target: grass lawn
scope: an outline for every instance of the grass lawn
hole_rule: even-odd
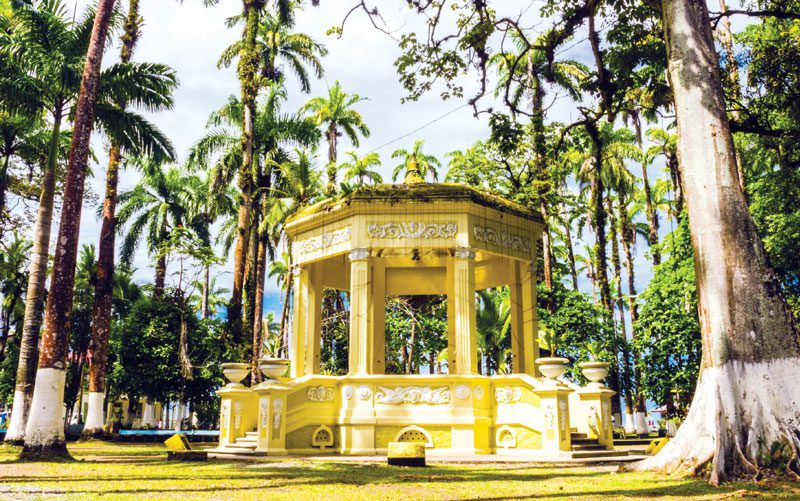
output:
[[[786,499],[800,499],[800,485],[786,480],[772,480],[760,483],[736,483],[713,489],[701,480],[668,477],[645,473],[617,473],[613,466],[581,467],[557,467],[532,464],[464,464],[436,465],[425,468],[393,468],[379,462],[360,463],[295,459],[265,459],[261,462],[228,462],[213,460],[206,463],[170,462],[165,461],[165,448],[159,444],[121,444],[91,442],[70,445],[69,449],[78,461],[59,463],[23,463],[16,460],[16,449],[0,445],[0,499],[167,499],[185,501],[202,498],[231,500],[238,499],[405,499],[507,499],[511,498],[562,499],[669,499],[687,497],[694,499],[737,499],[753,497],[782,497]]]

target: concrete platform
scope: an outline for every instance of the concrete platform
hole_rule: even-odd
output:
[[[434,451],[428,451],[426,457],[427,464],[458,464],[491,463],[501,464],[508,463],[580,464],[601,464],[631,462],[641,460],[649,457],[644,455],[630,455],[623,451],[606,451],[612,454],[599,457],[574,457],[571,452],[565,452],[560,455],[532,452],[516,453],[504,452],[500,454],[464,454],[438,453]],[[207,451],[209,459],[257,462],[282,462],[287,461],[294,462],[313,461],[336,462],[373,463],[386,464],[387,457],[378,455],[363,456],[339,455],[334,454],[301,456],[295,455],[265,456],[267,455],[222,453],[216,452],[212,449]]]

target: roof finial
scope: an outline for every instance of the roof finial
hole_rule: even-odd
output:
[[[424,178],[421,176],[418,164],[415,159],[411,159],[407,165],[406,172],[406,176],[404,182],[405,185],[424,183]]]

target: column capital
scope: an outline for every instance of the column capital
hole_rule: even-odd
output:
[[[470,247],[456,247],[454,253],[454,257],[458,259],[465,259],[474,260],[476,256],[476,252],[474,248]]]
[[[352,261],[366,260],[370,257],[371,253],[371,248],[357,248],[350,251],[349,256],[349,260]]]

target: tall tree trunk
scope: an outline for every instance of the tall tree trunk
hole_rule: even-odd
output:
[[[568,258],[571,278],[574,290],[578,292],[578,280],[574,249],[569,220],[565,220],[563,225],[565,232],[565,237],[568,253]]]
[[[11,154],[9,151],[4,156],[2,166],[0,166],[0,239],[2,239],[3,233],[3,220],[5,217],[6,195],[8,184],[8,172]]]
[[[629,303],[629,310],[631,325],[631,338],[634,342],[633,357],[635,361],[639,360],[641,355],[635,344],[636,336],[636,324],[638,320],[638,306],[636,298],[637,292],[635,285],[635,272],[633,256],[633,248],[636,233],[632,222],[627,211],[627,203],[623,198],[620,202],[620,215],[622,242],[625,255],[625,263],[628,281]],[[641,382],[641,372],[637,364],[633,370],[635,394],[635,412],[634,421],[637,435],[646,435],[648,431],[646,420],[646,405]]]
[[[229,341],[238,346],[245,342],[244,334],[246,330],[242,320],[242,297],[245,278],[245,269],[249,242],[252,206],[254,141],[253,134],[256,109],[256,100],[259,92],[257,40],[257,31],[260,13],[252,0],[243,0],[244,16],[246,21],[243,39],[243,47],[240,54],[238,66],[243,111],[242,150],[242,164],[238,173],[240,191],[237,233],[234,256],[234,274],[231,299],[227,310],[228,330],[231,337]]]
[[[20,445],[24,443],[25,434],[37,370],[38,357],[39,332],[41,325],[44,301],[50,238],[53,215],[53,207],[56,184],[56,173],[63,104],[56,102],[53,126],[49,147],[47,165],[44,173],[35,228],[27,288],[24,319],[12,412],[5,439],[9,443]]]
[[[103,436],[104,422],[104,403],[106,387],[106,369],[112,310],[116,219],[117,189],[120,164],[122,160],[119,146],[112,144],[109,154],[98,254],[97,268],[95,275],[95,294],[92,316],[92,339],[90,347],[89,370],[89,390],[86,422],[81,435],[86,438]],[[138,39],[142,20],[139,14],[139,0],[129,0],[129,9],[122,38],[122,45],[120,59],[122,63],[128,63]],[[127,104],[121,101],[120,106],[124,108]]]
[[[324,191],[327,196],[331,196],[335,194],[337,186],[337,173],[338,167],[337,163],[338,159],[337,149],[338,137],[338,130],[335,122],[330,124],[326,132],[326,136],[328,143],[328,159],[327,172],[328,182],[325,187]]]
[[[735,56],[732,31],[728,16],[722,16],[717,28],[720,36],[720,40],[725,51],[725,55],[728,85],[733,104],[733,108],[730,115],[738,122],[741,118],[741,113],[738,107],[742,105],[742,96],[737,62]],[[739,185],[746,197],[746,179],[741,157],[737,154],[736,161]],[[728,10],[725,0],[718,0],[721,13]]]
[[[622,357],[622,371],[617,376],[617,388],[613,389],[619,393],[612,397],[612,412],[615,403],[620,405],[620,398],[624,398],[626,409],[626,427],[632,430],[633,410],[630,379],[631,374],[630,361],[630,355],[627,348],[627,338],[621,281],[621,263],[619,249],[618,226],[611,197],[606,197],[607,211],[609,218],[609,238],[611,246],[614,287],[617,295],[612,312],[612,318],[614,318],[615,310],[619,309],[619,336],[615,330],[613,348],[616,359],[619,360],[619,353]],[[621,349],[618,343],[621,339]],[[621,415],[621,404],[619,409]]]
[[[734,148],[723,96],[718,59],[711,33],[708,10],[704,0],[665,0],[662,7],[668,62],[668,75],[673,92],[678,130],[678,150],[684,185],[694,253],[703,354],[700,377],[688,415],[677,434],[658,455],[641,463],[638,467],[672,471],[685,468],[694,471],[711,460],[711,484],[765,467],[762,457],[775,442],[788,444],[793,456],[788,467],[800,472],[797,453],[800,446],[800,387],[797,383],[797,368],[800,364],[800,339],[795,321],[781,291],[781,285],[770,264],[738,183]]]
[[[204,268],[204,274],[202,294],[201,305],[201,318],[204,320],[210,317],[210,312],[209,306],[210,284],[210,264],[206,264]]]
[[[65,442],[64,430],[59,424],[64,391],[66,358],[68,349],[70,322],[85,176],[93,126],[102,58],[107,34],[115,0],[98,0],[92,33],[88,49],[76,110],[71,148],[67,169],[61,218],[51,279],[51,289],[47,301],[38,371],[26,430],[25,443],[22,455],[29,458],[40,459],[55,456],[69,457]]]
[[[553,280],[552,249],[549,209],[547,202],[549,175],[545,166],[544,112],[543,107],[545,92],[533,65],[533,57],[534,51],[530,51],[527,63],[528,78],[531,84],[532,122],[533,148],[532,157],[533,175],[539,185],[538,194],[539,199],[538,210],[543,219],[544,229],[542,234],[543,254],[543,268],[544,282],[547,289],[552,289]],[[549,305],[551,309],[555,305]]]
[[[660,251],[656,246],[659,241],[658,230],[659,232],[659,224],[658,215],[652,200],[652,195],[646,163],[642,161],[642,176],[643,184],[642,189],[644,194],[646,214],[649,228],[648,239],[648,243],[651,249],[652,258],[654,267],[661,263],[661,259]],[[635,129],[637,144],[640,151],[643,151],[643,139],[640,114],[638,110],[631,112]]]
[[[259,219],[259,211],[253,211],[253,222],[249,230],[250,234],[248,242],[245,279],[243,297],[243,316],[242,325],[243,333],[247,333],[247,344],[252,346],[252,337],[256,314],[257,314],[255,303],[256,299],[257,277],[257,263],[259,243],[258,233]]]
[[[263,311],[264,283],[266,275],[267,247],[267,241],[268,235],[266,231],[259,232],[258,251],[256,269],[256,284],[254,306],[253,335],[252,360],[252,379],[253,383],[257,383],[261,381],[261,373],[258,365],[258,361],[261,356],[261,347],[263,343]]]
[[[165,287],[167,264],[167,254],[159,250],[156,263],[154,284],[153,291],[153,297],[158,298],[162,297]]]

